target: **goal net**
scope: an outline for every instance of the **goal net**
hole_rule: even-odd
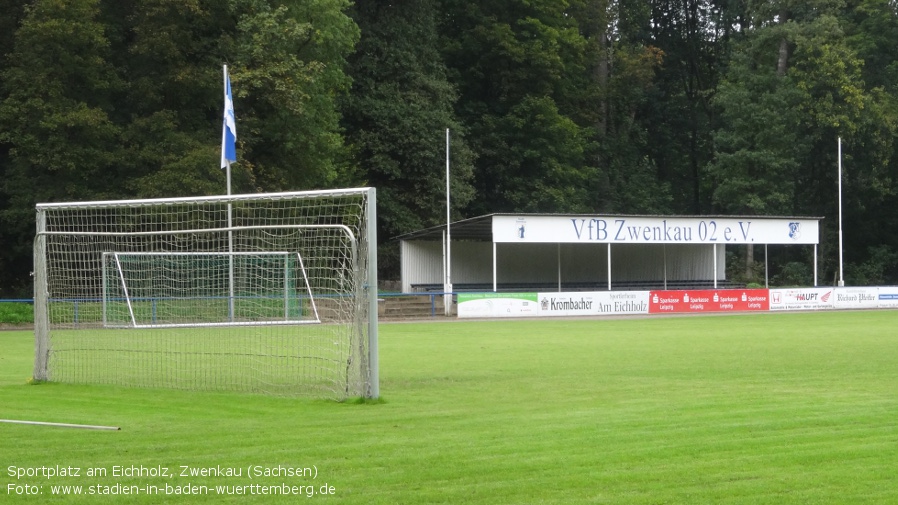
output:
[[[104,327],[152,328],[188,326],[321,323],[317,306],[300,253],[278,252],[247,253],[181,252],[103,252],[103,289],[102,306]]]
[[[35,244],[35,380],[203,390],[235,391],[341,399],[378,396],[375,192],[373,188],[149,200],[38,204]]]

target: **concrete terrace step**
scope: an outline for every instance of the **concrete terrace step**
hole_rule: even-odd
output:
[[[439,295],[431,296],[389,296],[379,298],[379,317],[386,319],[419,318],[444,317],[444,313],[443,296]]]

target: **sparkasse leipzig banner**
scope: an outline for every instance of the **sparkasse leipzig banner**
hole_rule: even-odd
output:
[[[649,312],[653,314],[668,313],[725,312],[767,311],[770,307],[768,289],[727,289],[725,290],[697,290],[675,291],[651,291],[649,298]]]

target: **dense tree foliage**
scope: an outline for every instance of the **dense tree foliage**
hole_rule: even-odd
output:
[[[41,202],[217,194],[224,193],[225,176],[219,165],[222,106],[222,64],[229,64],[238,117],[238,161],[233,168],[233,192],[247,192],[332,187],[350,163],[339,123],[338,98],[350,89],[345,60],[358,43],[359,29],[347,14],[347,0],[235,0],[224,2],[213,0],[41,0],[12,2],[4,0],[13,16],[3,18],[4,65],[0,69],[0,167],[3,183],[0,193],[0,240],[7,246],[0,253],[0,292],[26,294],[31,260],[30,245],[34,232],[34,203]]]
[[[344,101],[343,112],[347,139],[351,146],[360,179],[378,189],[379,216],[378,236],[386,239],[379,253],[379,266],[383,276],[395,275],[398,270],[398,249],[389,238],[446,221],[446,129],[450,130],[450,191],[455,218],[462,217],[461,211],[473,197],[471,155],[462,130],[453,112],[457,93],[448,80],[446,67],[440,55],[436,27],[438,4],[437,0],[405,0],[396,2],[357,2],[351,13],[361,29],[362,36],[350,61],[349,72],[354,81],[353,91]]]
[[[837,139],[842,138],[846,280],[852,283],[898,283],[898,44],[898,3],[891,0],[307,0],[0,0],[0,211],[0,296],[28,296],[35,202],[223,193],[224,175],[218,167],[223,64],[229,65],[238,118],[238,157],[233,178],[235,192],[294,190],[365,184],[379,188],[382,277],[397,276],[395,235],[443,222],[445,215],[445,131],[451,130],[452,217],[463,218],[490,212],[567,212],[792,215],[823,216],[821,278],[832,279],[837,267]],[[785,251],[775,258],[773,277],[780,282],[810,282],[806,252]],[[752,274],[752,249],[732,252],[747,262],[734,276]]]

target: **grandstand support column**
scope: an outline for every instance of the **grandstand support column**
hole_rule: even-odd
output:
[[[713,261],[713,284],[715,290],[718,286],[718,274],[717,269],[718,271],[717,252],[717,245],[716,243],[712,245]]]
[[[607,276],[608,280],[607,284],[608,288],[608,292],[612,290],[612,273],[611,250],[611,244],[610,241],[607,245]]]
[[[661,244],[661,256],[663,257],[664,267],[664,290],[667,291],[667,244]]]
[[[816,243],[814,246],[814,286],[817,287],[818,285],[818,246]]]
[[[562,264],[561,247],[561,243],[556,243],[557,249],[557,281],[558,293],[562,292]]]
[[[492,247],[492,274],[493,292],[497,292],[497,243],[493,240]]]
[[[764,243],[765,266],[765,288],[769,288],[769,275],[768,252],[768,244]],[[816,253],[815,255],[815,263],[816,261]]]

